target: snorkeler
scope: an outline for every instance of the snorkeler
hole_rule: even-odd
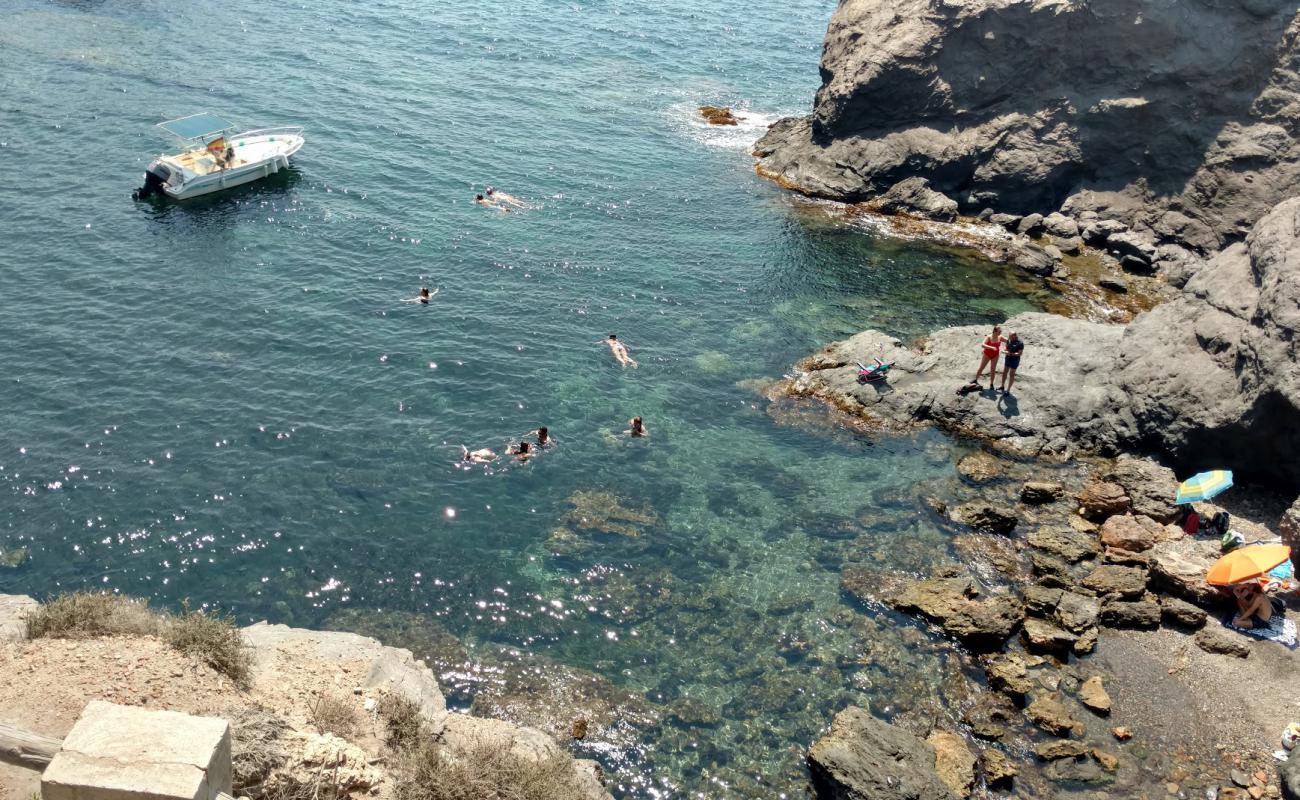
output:
[[[486,188],[486,196],[490,201],[500,203],[506,203],[521,209],[526,209],[532,207],[523,201],[507,193],[499,191],[490,186]]]
[[[489,448],[482,448],[477,450],[471,451],[462,444],[463,457],[462,455],[462,462],[480,464],[490,463],[496,459],[497,455]]]
[[[506,213],[511,210],[507,207],[496,203],[486,198],[482,194],[478,194],[475,199],[475,203],[481,206]]]
[[[427,287],[422,287],[418,295],[411,298],[405,298],[400,302],[409,303],[415,303],[428,304],[431,298],[437,295],[440,290],[440,286],[431,292]]]
[[[616,334],[611,333],[605,342],[609,347],[614,356],[622,366],[626,367],[630,365],[634,367],[638,366],[637,362],[631,358],[625,345],[618,339]]]
[[[629,421],[630,427],[626,432],[630,437],[648,437],[648,431],[644,424],[641,416],[636,416]]]

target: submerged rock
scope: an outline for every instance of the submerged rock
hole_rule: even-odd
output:
[[[932,746],[908,732],[877,719],[864,709],[850,706],[835,716],[830,732],[809,749],[808,760],[814,786],[820,797],[842,800],[951,800],[950,790],[935,770],[935,752]]]
[[[953,521],[987,533],[1009,534],[1016,528],[1018,521],[1014,513],[1009,510],[979,501],[963,504],[949,510],[949,516]]]
[[[1032,690],[1033,684],[1028,675],[1024,659],[1016,653],[1005,653],[986,657],[984,663],[986,676],[990,684],[994,689],[1016,697],[1023,697]]]
[[[841,583],[846,590],[862,599],[878,600],[901,612],[918,614],[973,649],[997,649],[1017,629],[1024,614],[1024,607],[1019,599],[1009,594],[991,594],[985,597],[973,580],[967,577],[919,580],[897,575],[886,575],[860,568],[852,568],[845,571]]]
[[[710,125],[729,126],[736,126],[739,122],[739,118],[736,117],[730,108],[706,105],[700,107],[699,111],[701,115]]]
[[[1064,496],[1064,487],[1059,483],[1048,481],[1027,481],[1022,487],[1020,495],[1023,502],[1033,505],[1040,505],[1054,502]]]
[[[964,480],[977,485],[991,482],[1005,476],[1005,467],[1003,461],[987,453],[981,452],[975,452],[964,456],[957,462],[957,471]]]
[[[1079,694],[1080,702],[1087,708],[1101,715],[1109,715],[1112,707],[1112,701],[1109,695],[1105,690],[1101,676],[1093,676],[1086,680],[1080,687]]]
[[[1068,736],[1073,733],[1080,733],[1084,730],[1080,722],[1073,717],[1069,709],[1061,703],[1059,695],[1041,695],[1033,700],[1025,709],[1025,713],[1029,720],[1041,729],[1058,736]]]

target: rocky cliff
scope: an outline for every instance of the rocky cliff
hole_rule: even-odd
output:
[[[756,146],[760,172],[804,193],[851,201],[870,199],[908,178],[920,175],[970,213],[986,208],[1016,213],[1063,211],[1077,217],[1117,220],[1161,250],[1164,261],[1181,260],[1187,249],[1204,255],[1241,238],[1267,210],[1300,189],[1300,24],[1295,3],[1270,0],[841,0],[828,28],[821,65],[822,84],[811,116],[779,120]]]
[[[1003,329],[1017,331],[1027,347],[1012,397],[986,392],[960,395],[954,391],[974,375],[984,328],[968,326],[936,331],[916,350],[883,333],[868,330],[800,362],[796,376],[776,389],[777,393],[818,396],[885,429],[928,423],[995,443],[1001,449],[1025,456],[1069,457],[1080,451],[1107,454],[1133,449],[1158,453],[1188,473],[1221,466],[1295,492],[1300,485],[1300,369],[1300,197],[1280,203],[1255,225],[1245,242],[1230,245],[1199,269],[1179,297],[1122,326],[1030,313],[1010,318]],[[859,384],[856,364],[878,356],[897,363],[887,383]]]

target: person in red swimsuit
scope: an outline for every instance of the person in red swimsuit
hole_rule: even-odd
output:
[[[1002,344],[1007,341],[1001,334],[1001,327],[995,325],[990,335],[985,337],[982,346],[982,356],[980,364],[972,383],[978,384],[986,366],[990,368],[990,390],[993,391],[996,378],[997,366]]]

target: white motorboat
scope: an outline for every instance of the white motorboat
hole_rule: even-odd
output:
[[[158,191],[175,199],[186,199],[248,183],[288,168],[290,159],[304,144],[303,128],[294,126],[260,129],[237,132],[237,128],[217,115],[205,112],[161,123],[158,126],[184,141],[187,149],[178,154],[161,156],[150,163],[145,173],[145,183],[135,194],[136,199],[144,199]]]

